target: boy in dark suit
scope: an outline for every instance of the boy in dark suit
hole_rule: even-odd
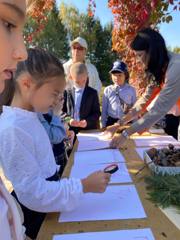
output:
[[[78,62],[72,65],[70,69],[70,75],[73,82],[73,88],[71,89],[67,89],[64,94],[64,105],[62,110],[66,115],[71,117],[69,121],[70,129],[74,130],[76,134],[77,133],[81,130],[87,130],[100,128],[99,127],[100,108],[99,101],[97,91],[87,85],[88,79],[88,75],[86,66],[82,63]]]

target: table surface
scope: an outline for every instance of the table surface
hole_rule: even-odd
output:
[[[143,162],[138,155],[135,150],[135,146],[133,140],[128,140],[127,144],[127,148],[121,151],[125,158],[128,169],[131,176],[135,185],[147,216],[147,218],[143,219],[138,219],[118,220],[78,222],[58,223],[59,213],[48,213],[38,235],[38,240],[52,240],[54,234],[59,234],[74,233],[85,232],[104,231],[130,229],[147,228],[151,228],[152,231],[156,240],[180,240],[180,232],[178,228],[165,216],[160,209],[147,199],[148,197],[144,181],[144,176],[148,176],[150,170],[146,167],[141,173],[136,176],[135,173],[143,166]],[[75,145],[74,149],[71,154],[63,176],[65,177],[69,175],[73,161],[74,152],[77,146]]]

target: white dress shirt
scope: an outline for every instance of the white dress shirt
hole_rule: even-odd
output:
[[[3,112],[0,117],[0,160],[3,169],[6,176],[11,182],[20,202],[28,208],[40,212],[70,211],[76,207],[79,203],[79,201],[83,193],[80,179],[62,179],[58,182],[52,181],[46,181],[46,178],[51,177],[55,173],[57,168],[48,136],[44,128],[38,118],[36,113],[17,108],[9,107],[3,107]]]
[[[80,112],[81,102],[84,90],[84,88],[80,88],[74,87],[75,92],[74,107],[74,118],[75,120],[80,121]]]

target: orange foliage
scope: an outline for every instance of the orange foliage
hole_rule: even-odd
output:
[[[89,17],[93,17],[95,12],[96,5],[95,0],[89,0],[88,9],[88,13]]]
[[[167,16],[165,13],[169,5],[169,4],[174,5],[174,10],[179,8],[180,1],[166,0],[167,1],[157,0],[108,0],[108,5],[111,10],[114,17],[114,28],[112,34],[112,40],[113,44],[112,48],[119,53],[121,59],[122,59],[128,64],[129,70],[131,74],[130,79],[131,84],[135,85],[136,89],[137,89],[139,94],[143,92],[146,85],[146,82],[144,78],[144,71],[141,64],[136,61],[135,54],[130,48],[130,44],[137,32],[141,29],[145,27],[151,26],[155,26],[162,21],[167,21],[167,22],[171,21],[171,16]]]
[[[127,0],[107,0],[109,8],[111,8],[114,18],[114,27],[112,35],[113,49],[117,51],[122,59],[128,64],[131,75],[131,82],[135,84],[140,93],[144,90],[145,84],[142,66],[137,63],[136,61],[134,52],[129,47],[130,43],[138,31],[143,28],[151,25],[155,25],[161,21],[171,21],[171,15],[163,19],[164,13],[167,9],[168,5],[174,5],[174,10],[180,9],[180,0],[176,1],[172,0]],[[31,9],[29,13],[33,19],[37,22],[37,29],[33,33],[28,36],[27,41],[31,41],[34,36],[43,30],[47,21],[46,14],[49,10],[50,11],[55,3],[55,0],[29,0],[28,3],[32,5]],[[95,12],[96,6],[95,0],[89,0],[88,9],[88,16],[93,17]]]
[[[46,13],[52,10],[54,3],[55,5],[55,0],[29,0],[28,3],[27,7],[28,9],[28,15],[32,17],[36,22],[37,23],[37,27],[34,32],[29,35],[26,40],[26,41],[31,42],[34,36],[36,35],[43,30],[48,20],[46,16]]]

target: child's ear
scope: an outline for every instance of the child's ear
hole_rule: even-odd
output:
[[[21,82],[21,86],[22,86],[24,90],[29,90],[32,86],[33,84],[34,86],[32,79],[29,75],[28,76],[27,74],[23,76],[20,82]]]
[[[72,80],[72,76],[69,72],[68,77],[68,79]]]

